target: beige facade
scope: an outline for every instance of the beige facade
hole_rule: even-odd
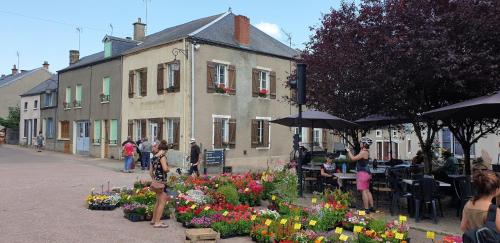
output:
[[[141,133],[150,139],[154,137],[151,124],[158,124],[158,119],[161,119],[163,126],[158,136],[167,140],[172,137],[168,124],[168,119],[179,119],[179,148],[171,152],[171,162],[181,164],[190,151],[189,139],[194,136],[202,149],[214,150],[214,119],[219,118],[236,119],[236,126],[235,143],[234,148],[228,148],[226,154],[226,165],[233,166],[233,170],[246,170],[252,168],[264,168],[280,159],[287,160],[291,149],[291,141],[292,129],[271,123],[269,130],[269,146],[265,147],[252,148],[251,142],[251,123],[253,119],[271,120],[297,112],[281,98],[290,92],[285,86],[286,77],[290,74],[290,60],[256,53],[244,50],[206,44],[197,44],[196,51],[192,43],[182,40],[173,43],[124,56],[123,67],[123,83],[128,84],[130,71],[147,68],[147,95],[141,96],[136,93],[133,98],[129,98],[129,85],[123,85],[122,95],[123,103],[121,133],[132,135],[134,139],[139,139],[140,120],[146,120],[146,132]],[[236,91],[234,95],[207,92],[207,62],[213,62],[235,67]],[[175,59],[179,60],[180,86],[179,92],[158,94],[157,89],[157,82],[158,64],[171,62]],[[252,97],[252,72],[254,68],[276,73],[276,99],[257,97]],[[187,57],[180,52],[175,58],[172,52],[174,48],[189,50]],[[192,123],[191,103],[192,99],[192,82],[194,82],[194,122]],[[191,79],[191,73],[194,73],[194,80]]]
[[[36,145],[36,137],[41,130],[42,124],[40,117],[40,96],[38,93],[37,95],[21,97],[20,101],[21,105],[20,109],[19,138],[19,142],[21,145],[25,145],[29,146]]]
[[[11,81],[5,83],[1,82],[0,87],[0,95],[1,99],[0,106],[0,117],[6,117],[8,114],[8,107],[20,106],[20,100],[19,96],[35,86],[39,84],[49,78],[51,74],[47,69],[42,67],[29,71],[22,71],[14,76]]]

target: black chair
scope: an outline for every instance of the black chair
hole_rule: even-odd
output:
[[[439,194],[439,183],[432,178],[425,177],[414,182],[412,186],[413,188],[413,192],[415,208],[415,218],[416,222],[420,222],[420,207],[422,206],[423,212],[428,206],[432,207],[430,209],[432,212],[432,217],[435,224],[437,224],[438,203],[441,213],[442,217],[442,210],[440,201],[438,196]]]
[[[394,215],[395,208],[397,205],[398,211],[399,214],[400,210],[400,201],[401,199],[405,199],[407,200],[408,210],[408,214],[412,215],[411,214],[412,204],[412,193],[406,192],[404,189],[402,179],[397,177],[391,176],[389,176],[388,179],[389,184],[392,192],[391,199],[390,211],[391,215]]]
[[[453,182],[457,198],[458,198],[459,202],[456,213],[457,217],[462,217],[462,212],[464,207],[467,202],[467,201],[471,199],[473,195],[473,191],[472,186],[470,180],[470,178],[466,176],[454,178]]]

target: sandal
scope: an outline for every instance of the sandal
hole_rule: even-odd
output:
[[[155,223],[151,221],[150,224],[150,225],[154,225]]]
[[[161,224],[157,224],[153,225],[153,228],[168,228],[169,226],[168,225],[164,223],[159,223]]]

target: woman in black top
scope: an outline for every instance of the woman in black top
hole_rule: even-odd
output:
[[[153,151],[154,155],[150,169],[150,173],[153,180],[159,182],[166,184],[167,180],[167,174],[169,171],[169,167],[167,162],[166,153],[168,149],[167,141],[162,140],[159,145],[153,147]],[[156,192],[156,201],[153,213],[151,224],[156,228],[166,228],[169,226],[161,221],[161,219],[165,205],[170,197],[167,194],[167,189],[166,185],[163,192]]]
[[[360,142],[361,150],[358,154],[354,156],[348,148],[347,150],[349,159],[354,162],[356,162],[357,177],[356,181],[357,185],[357,189],[361,192],[362,196],[363,205],[365,209],[366,213],[375,212],[373,200],[373,197],[369,189],[371,179],[371,175],[370,171],[368,167],[369,155],[369,147],[372,143],[371,139],[366,137],[362,137]]]
[[[324,164],[321,165],[320,173],[323,182],[329,184],[333,186],[337,186],[336,177],[334,176],[335,170],[335,165],[333,162],[333,155],[329,154],[331,155],[327,155],[325,159],[326,159]]]

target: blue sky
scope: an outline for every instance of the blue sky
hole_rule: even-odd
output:
[[[13,64],[17,64],[17,51],[20,57],[20,69],[31,69],[40,67],[44,60],[51,64],[50,70],[54,72],[63,68],[68,64],[69,49],[78,49],[78,37],[77,26],[82,28],[81,34],[80,55],[85,56],[102,50],[103,46],[101,41],[104,36],[111,33],[110,23],[113,27],[113,35],[121,37],[132,36],[132,24],[139,16],[145,21],[146,9],[144,0],[87,0],[83,1],[67,0],[48,0],[44,1],[24,0],[16,0],[0,5],[0,21],[2,28],[2,35],[0,49],[0,74],[9,74]],[[308,1],[282,0],[246,0],[177,1],[157,0],[147,0],[148,8],[148,33],[153,33],[169,27],[195,19],[225,12],[230,6],[234,14],[240,14],[249,17],[252,24],[262,29],[283,42],[288,42],[280,28],[292,34],[293,47],[301,48],[310,36],[309,26],[319,24],[322,13],[328,13],[331,7],[338,8],[340,0],[312,0]]]

